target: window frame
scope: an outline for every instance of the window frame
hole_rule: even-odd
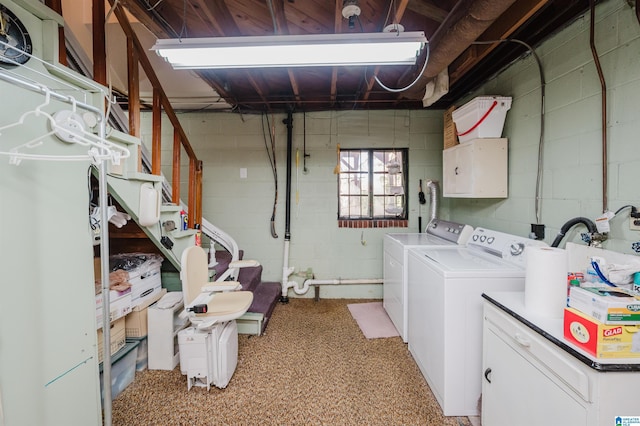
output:
[[[408,221],[409,202],[408,187],[409,171],[408,148],[352,148],[350,149],[341,149],[340,154],[340,172],[337,176],[338,207],[337,214],[338,221],[374,221],[378,222],[397,221]],[[383,154],[383,166],[386,166],[388,162],[388,153],[400,153],[401,176],[402,194],[395,194],[388,192],[389,184],[385,177],[384,191],[382,194],[374,192],[374,179],[376,179],[376,175],[383,175],[387,176],[392,175],[388,170],[380,171],[375,170],[374,162],[376,158],[376,154]],[[348,193],[344,194],[341,191],[341,184],[344,174],[356,174],[365,175],[368,182],[366,195],[352,194]],[[343,196],[349,199],[352,197],[367,197],[367,215],[361,214],[350,214],[341,217],[342,203]],[[345,170],[345,164],[342,157],[343,153],[353,153],[355,152],[366,152],[368,156],[368,162],[366,170]],[[401,197],[402,211],[400,214],[387,213],[385,208],[384,215],[375,215],[375,198],[382,197],[384,206],[388,205],[386,199],[390,197],[396,198]],[[394,157],[392,161],[397,160]]]

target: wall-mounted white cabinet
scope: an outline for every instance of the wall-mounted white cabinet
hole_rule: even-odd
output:
[[[443,196],[448,197],[471,198],[506,198],[508,194],[507,190],[508,174],[508,140],[504,138],[484,138],[474,140],[443,150]]]

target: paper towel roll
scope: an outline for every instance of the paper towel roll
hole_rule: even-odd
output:
[[[567,300],[567,276],[568,268],[566,250],[557,248],[549,247],[527,246],[526,251],[527,259],[525,277],[525,306],[527,310],[538,315],[553,318],[562,318]]]

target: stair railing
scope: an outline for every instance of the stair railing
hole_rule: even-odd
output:
[[[188,199],[188,227],[193,228],[196,223],[202,224],[202,161],[198,159],[150,62],[143,47],[134,31],[122,5],[118,3],[112,11],[116,17],[127,38],[127,49],[129,76],[129,107],[130,135],[139,137],[140,108],[139,91],[138,64],[141,66],[153,88],[153,93],[151,161],[151,173],[155,175],[161,175],[161,114],[163,110],[174,129],[172,165],[172,202],[180,206],[180,182],[181,148],[184,148],[189,160]],[[114,0],[108,0],[113,8]]]

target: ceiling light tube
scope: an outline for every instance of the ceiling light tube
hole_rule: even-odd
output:
[[[224,37],[180,39],[159,39],[151,49],[170,63],[174,69],[220,69],[243,68],[284,67],[395,65],[413,65],[427,41],[423,32],[404,32],[400,33],[358,33],[303,35]]]

